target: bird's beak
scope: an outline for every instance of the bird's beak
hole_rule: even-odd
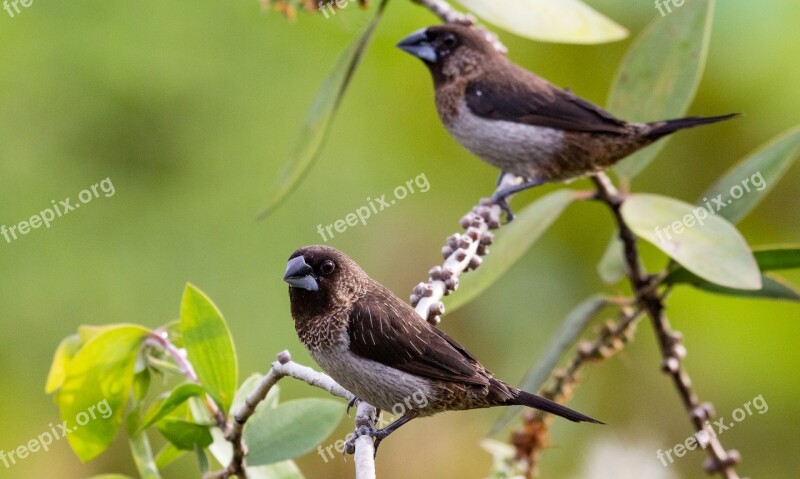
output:
[[[397,44],[397,47],[404,51],[429,63],[435,63],[437,60],[437,55],[435,50],[428,40],[427,29],[422,29],[413,33],[405,38]]]
[[[299,256],[292,258],[287,264],[286,271],[283,278],[291,287],[304,289],[310,291],[317,291],[319,286],[317,281],[312,274],[313,270],[305,261],[303,256]]]

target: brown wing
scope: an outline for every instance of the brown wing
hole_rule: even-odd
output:
[[[521,68],[514,66],[507,75],[492,75],[492,81],[487,81],[480,77],[469,82],[465,93],[467,105],[472,113],[483,118],[521,123],[570,131],[617,133],[626,133],[626,123],[595,105],[559,88]]]
[[[377,285],[356,304],[349,318],[349,328],[350,350],[357,355],[423,378],[449,381],[488,386],[488,379],[476,371],[472,363],[478,361],[455,341],[433,326],[421,320],[414,310],[382,286]]]

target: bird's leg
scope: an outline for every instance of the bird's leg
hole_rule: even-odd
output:
[[[346,442],[345,447],[345,452],[352,455],[355,451],[355,442],[360,436],[367,435],[374,438],[374,454],[376,457],[378,448],[382,440],[389,436],[394,431],[411,420],[414,416],[404,415],[397,419],[387,426],[381,429],[375,428],[374,424],[367,426],[362,426],[356,429],[353,437]]]
[[[541,185],[545,181],[539,180],[530,180],[520,184],[508,187],[495,192],[492,196],[491,199],[494,203],[501,207],[502,210],[506,212],[507,218],[507,222],[511,222],[514,218],[513,213],[506,200],[508,196],[512,195],[524,190]],[[503,174],[501,174],[501,181],[503,177]]]
[[[349,400],[346,409],[346,413],[349,417],[349,412],[351,408],[357,404],[361,400],[357,397],[353,395],[353,398]]]

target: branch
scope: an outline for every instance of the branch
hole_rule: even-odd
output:
[[[292,377],[324,390],[335,396],[350,400],[355,396],[328,376],[311,368],[293,362],[288,351],[284,351],[278,354],[277,359],[257,387],[247,398],[245,402],[233,416],[233,420],[224,428],[225,439],[233,445],[233,456],[230,464],[223,470],[206,475],[206,479],[227,479],[233,477],[247,479],[245,460],[247,451],[242,439],[244,426],[255,411],[258,404],[265,399],[271,388],[283,377]],[[374,450],[372,437],[368,436],[360,436],[356,442],[356,479],[375,479]],[[362,400],[359,404],[356,419],[356,427],[369,424],[369,420],[375,417],[376,409]]]
[[[482,27],[477,25],[476,19],[471,15],[462,13],[456,10],[445,0],[410,0],[429,10],[444,23],[453,23],[473,27],[483,33],[487,40],[499,51],[504,54],[508,52],[507,48],[501,43],[497,35]]]
[[[445,262],[440,266],[436,266],[430,270],[428,280],[416,286],[410,298],[411,304],[422,318],[435,325],[439,323],[445,311],[444,305],[441,301],[443,297],[455,291],[462,273],[479,268],[483,257],[489,253],[488,247],[493,241],[494,237],[491,231],[500,227],[502,211],[500,207],[487,198],[483,198],[471,211],[461,218],[460,225],[466,230],[464,234],[456,233],[448,237],[446,246],[441,249]],[[511,174],[505,174],[499,183],[496,191],[518,183],[521,179]]]
[[[737,450],[726,451],[706,421],[714,415],[713,406],[709,403],[701,404],[693,388],[691,380],[682,363],[686,350],[680,333],[672,330],[664,310],[663,298],[656,289],[657,283],[654,277],[648,275],[641,264],[636,244],[636,237],[626,223],[621,212],[625,196],[619,193],[604,173],[600,173],[592,178],[597,188],[597,197],[611,209],[617,224],[620,238],[624,245],[627,275],[636,295],[637,303],[646,311],[654,326],[663,360],[662,370],[671,377],[688,415],[697,433],[704,432],[703,436],[709,439],[700,445],[708,451],[709,458],[704,465],[705,472],[716,473],[727,479],[739,479],[734,466],[742,460]]]

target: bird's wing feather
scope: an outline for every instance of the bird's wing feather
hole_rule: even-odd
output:
[[[515,68],[515,74],[502,76],[492,75],[492,82],[479,77],[468,82],[465,93],[466,103],[472,113],[481,117],[494,120],[500,120],[571,131],[585,132],[624,133],[626,129],[626,123],[600,108],[567,91],[558,88],[546,81],[520,68]]]
[[[423,378],[488,386],[488,379],[473,368],[473,362],[477,363],[474,357],[455,341],[433,326],[421,320],[414,310],[382,286],[376,285],[366,296],[356,303],[349,317],[349,328],[350,350],[357,355]]]

